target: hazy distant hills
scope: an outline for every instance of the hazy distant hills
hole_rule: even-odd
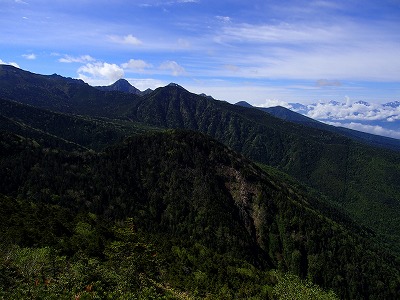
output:
[[[350,129],[347,128],[334,126],[323,123],[281,106],[280,106],[266,108],[262,107],[254,107],[284,120],[323,130],[329,131],[340,134],[355,140],[369,144],[373,146],[381,147],[390,149],[400,151],[400,140],[382,136],[371,134]],[[253,107],[253,106],[248,103],[244,101],[242,101],[235,104],[244,107]],[[393,105],[397,105],[393,101]],[[391,105],[390,103],[386,105]]]

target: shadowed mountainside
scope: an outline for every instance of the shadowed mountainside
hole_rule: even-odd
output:
[[[102,153],[52,151],[21,137],[2,132],[0,148],[1,177],[7,179],[0,184],[1,194],[34,204],[33,208],[42,206],[61,207],[73,215],[91,213],[109,220],[123,220],[129,216],[141,233],[153,238],[153,242],[161,246],[169,260],[162,265],[163,270],[154,280],[172,282],[189,290],[200,272],[206,275],[203,280],[204,290],[199,294],[215,293],[221,289],[222,278],[244,276],[237,288],[249,280],[255,290],[260,279],[240,273],[223,274],[224,266],[220,264],[222,259],[239,259],[253,266],[242,267],[242,272],[276,269],[291,272],[303,278],[309,277],[316,283],[326,288],[332,288],[341,298],[352,299],[381,298],[394,299],[399,296],[399,268],[395,259],[368,241],[368,232],[340,221],[340,213],[325,204],[316,209],[320,200],[308,196],[301,191],[281,181],[273,175],[262,170],[254,164],[216,141],[198,133],[185,131],[169,131],[158,133],[131,137],[122,144],[115,145]],[[40,230],[25,232],[14,222],[20,213],[16,210],[2,233],[2,240],[21,244],[26,247],[51,245],[66,250],[77,242],[72,240],[68,243],[71,233],[55,224],[47,230],[46,234]],[[88,255],[94,255],[104,247],[100,244],[88,244],[82,251]],[[12,203],[4,200],[3,205],[10,205],[2,214],[13,211]],[[92,241],[93,237],[87,233],[77,241]],[[184,253],[192,253],[188,261]],[[41,224],[39,220],[32,220],[33,224]],[[211,256],[204,261],[206,253]],[[336,222],[329,215],[335,216]]]

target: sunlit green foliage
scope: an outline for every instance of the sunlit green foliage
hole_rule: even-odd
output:
[[[283,274],[276,272],[272,272],[272,276],[276,276],[277,284],[273,288],[273,293],[277,300],[311,300],[309,299],[318,300],[340,300],[333,291],[327,292],[323,290],[318,286],[309,281],[302,280],[297,276],[289,273]]]

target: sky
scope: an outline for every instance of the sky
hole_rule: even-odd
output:
[[[262,0],[165,0],[111,0],[69,0],[0,0],[0,63],[11,64],[35,73],[53,74],[82,79],[91,85],[108,85],[123,77],[140,90],[151,89],[174,82],[195,93],[202,93],[233,103],[243,100],[257,106],[269,106],[275,103],[281,103],[289,107],[291,102],[311,105],[333,101],[348,105],[363,101],[377,105],[400,100],[400,0],[349,0],[345,1],[305,0],[274,1]]]

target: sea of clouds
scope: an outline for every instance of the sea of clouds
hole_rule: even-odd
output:
[[[267,100],[263,107],[270,107],[280,105],[311,118],[331,125],[344,127],[373,134],[385,136],[393,138],[400,139],[400,101],[389,102],[384,104],[379,104],[362,101],[352,102],[348,97],[345,102],[332,101],[326,102],[322,101],[306,105],[298,103],[288,103],[281,101],[271,100]]]
[[[351,103],[348,98],[346,102],[338,102],[334,101],[313,103],[308,105],[290,104],[288,108],[314,119],[336,126],[341,126],[356,130],[389,137],[400,139],[400,102],[398,101],[381,104],[376,104],[360,101]]]

